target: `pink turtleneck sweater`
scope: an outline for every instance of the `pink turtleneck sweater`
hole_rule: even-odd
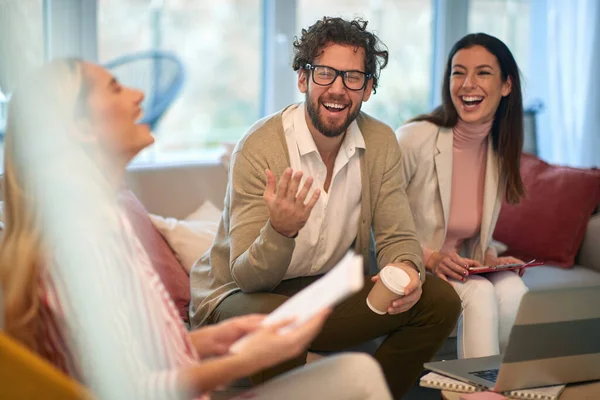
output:
[[[441,251],[442,253],[458,252],[464,240],[470,238],[479,233],[482,217],[488,141],[488,135],[491,129],[492,122],[481,124],[469,124],[460,120],[453,130],[453,151],[452,182],[450,208],[446,238]]]

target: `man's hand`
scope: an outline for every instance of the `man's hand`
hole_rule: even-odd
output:
[[[263,196],[269,212],[270,222],[275,231],[286,237],[294,237],[306,223],[314,206],[317,202],[320,195],[320,190],[316,189],[311,197],[305,205],[305,201],[314,181],[312,177],[307,178],[300,192],[298,192],[303,173],[298,170],[292,177],[293,171],[291,168],[286,168],[276,188],[276,178],[272,171],[268,169],[266,171],[267,184]]]
[[[257,330],[260,326],[260,324],[264,318],[264,315],[253,314],[229,319],[214,325],[204,327],[190,333],[190,337],[194,346],[201,356],[220,356],[228,353],[231,345],[244,336]]]
[[[461,257],[455,252],[449,253],[449,254],[434,252],[429,258],[427,268],[435,275],[447,281],[450,278],[464,282],[469,274],[468,267],[480,267],[481,265],[478,261]]]
[[[490,254],[487,254],[485,260],[485,265],[492,267],[499,266],[507,264],[525,264],[525,262],[517,258],[509,256],[503,257],[496,257]],[[525,268],[522,268],[515,270],[521,278],[525,272]]]
[[[416,268],[405,263],[394,263],[389,265],[400,268],[406,272],[410,278],[409,284],[405,287],[404,296],[400,297],[392,302],[391,306],[387,309],[389,314],[398,314],[409,310],[417,303],[421,296],[422,292],[422,283]],[[379,279],[379,274],[371,278],[374,283]]]

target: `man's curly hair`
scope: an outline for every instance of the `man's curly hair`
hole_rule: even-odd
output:
[[[293,44],[294,50],[293,66],[294,71],[304,68],[307,63],[309,64],[322,53],[324,48],[330,43],[361,47],[365,50],[365,72],[372,75],[374,94],[378,84],[380,72],[387,65],[389,54],[387,48],[376,35],[366,30],[368,22],[360,18],[348,21],[338,17],[325,17],[315,23],[307,29],[302,29],[301,38],[295,37]]]

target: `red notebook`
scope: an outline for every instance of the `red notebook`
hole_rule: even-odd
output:
[[[508,264],[500,265],[493,267],[491,266],[473,267],[468,268],[469,274],[480,274],[501,271],[511,270],[515,270],[532,267],[544,265],[544,262],[538,262],[534,260],[526,263],[520,264]]]

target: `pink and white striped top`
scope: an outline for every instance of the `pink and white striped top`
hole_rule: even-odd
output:
[[[177,311],[175,306],[158,275],[153,268],[127,217],[121,212],[120,225],[122,229],[114,240],[114,251],[125,253],[116,258],[104,248],[89,256],[97,256],[106,261],[106,271],[93,271],[95,280],[85,284],[92,285],[97,293],[100,285],[101,291],[110,301],[97,303],[98,307],[112,307],[111,312],[97,310],[110,320],[104,323],[109,336],[120,344],[119,349],[125,348],[127,354],[118,354],[118,358],[113,363],[135,381],[125,381],[125,385],[132,385],[136,398],[178,399],[184,397],[183,389],[177,382],[179,368],[199,363],[199,356]],[[81,338],[89,338],[90,333],[85,324],[73,317],[73,290],[67,290],[67,282],[71,282],[59,268],[55,268],[57,262],[55,256],[52,267],[42,271],[40,282],[40,308],[41,334],[38,340],[41,354],[59,369],[95,390],[102,383],[94,382],[98,372],[93,370],[98,366],[81,344]],[[117,269],[112,267],[114,259],[121,261]],[[98,347],[107,343],[93,343]],[[83,261],[80,268],[87,267]],[[201,399],[210,399],[207,394]]]

